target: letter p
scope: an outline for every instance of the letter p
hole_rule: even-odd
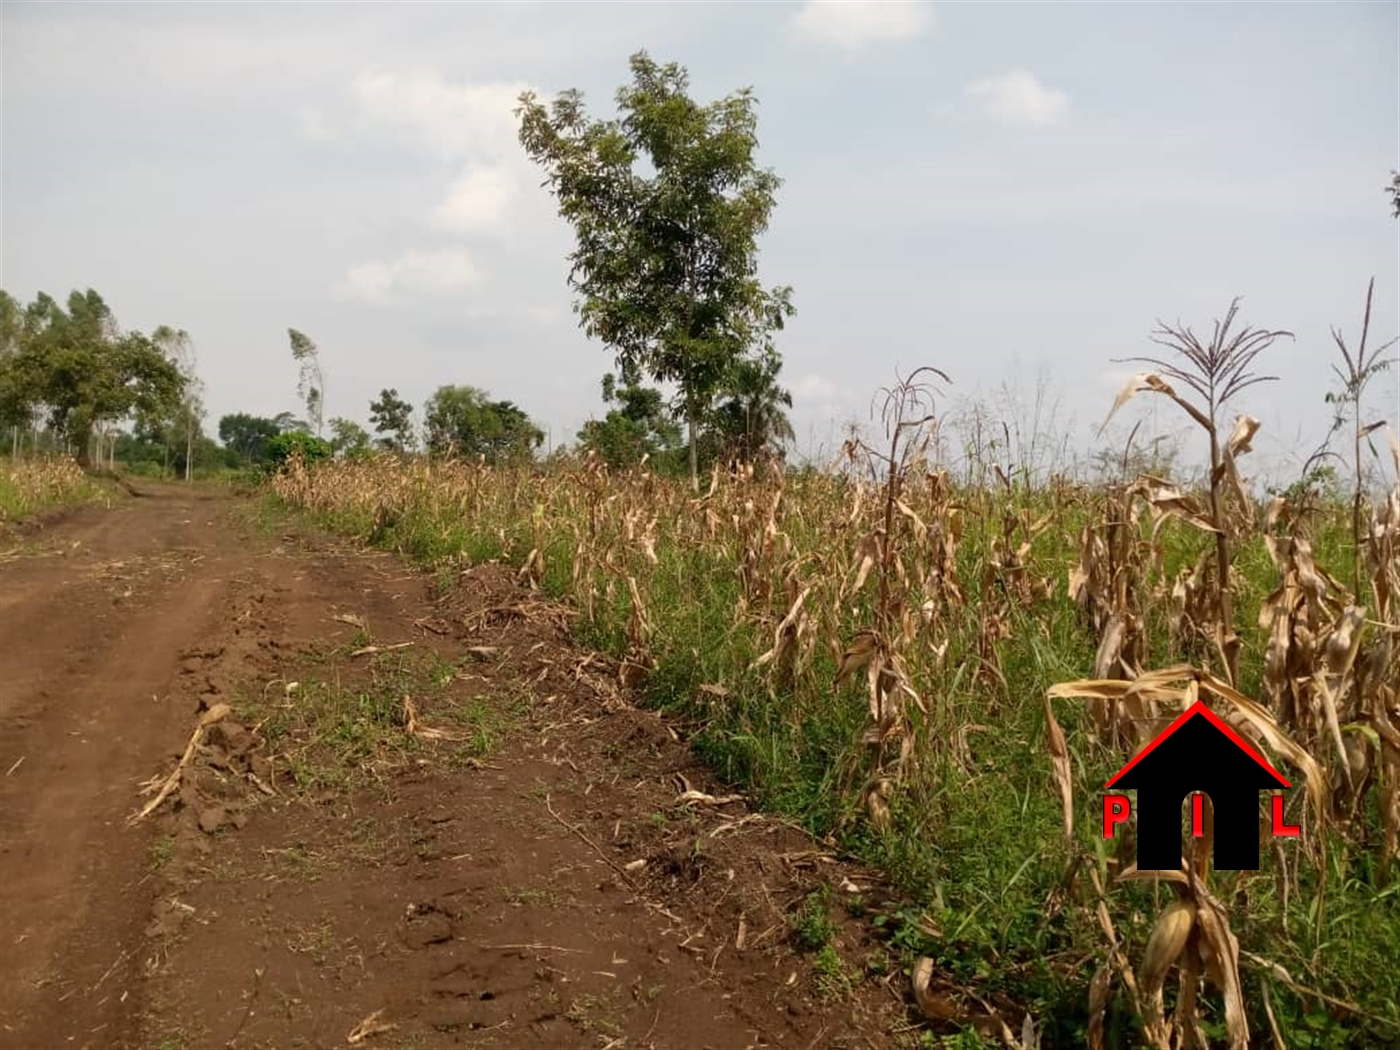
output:
[[[1130,801],[1127,796],[1119,794],[1110,794],[1103,797],[1103,837],[1111,840],[1114,836],[1114,825],[1128,821],[1131,811]]]

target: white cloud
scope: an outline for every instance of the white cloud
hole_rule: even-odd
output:
[[[907,40],[919,35],[931,21],[930,5],[920,0],[807,0],[790,21],[791,28],[799,35],[817,41],[853,49],[872,43]]]
[[[843,420],[851,414],[851,407],[844,391],[840,385],[828,377],[819,374],[809,373],[797,379],[789,388],[794,398],[794,417],[801,416],[808,419]]]
[[[297,129],[302,138],[314,143],[327,144],[338,142],[341,137],[340,133],[329,121],[320,109],[305,106],[298,109],[296,116]]]
[[[475,157],[497,162],[518,152],[516,119],[513,112],[520,93],[529,87],[524,83],[491,82],[478,84],[450,82],[434,69],[419,67],[400,73],[371,69],[364,70],[354,79],[354,92],[365,112],[373,118],[412,130],[427,147],[448,158]]]
[[[530,87],[525,81],[495,81],[476,83],[453,81],[434,68],[421,65],[402,70],[364,69],[354,79],[352,89],[362,119],[381,130],[406,136],[409,143],[458,168],[459,174],[443,191],[439,204],[427,217],[438,228],[464,235],[500,233],[509,218],[513,232],[539,218],[553,220],[544,195],[528,195],[523,191],[534,178],[531,162],[518,142],[518,122],[514,113],[520,94]]]
[[[341,294],[373,303],[384,303],[403,296],[438,295],[467,289],[480,283],[481,273],[469,252],[459,246],[431,250],[406,252],[390,262],[367,262],[352,268],[347,274],[340,289]]]
[[[518,180],[500,165],[472,165],[449,187],[447,197],[436,210],[435,217],[439,224],[450,230],[463,233],[478,233],[499,228],[511,203],[519,193]]]
[[[803,376],[794,383],[791,389],[793,396],[808,400],[828,402],[839,400],[839,389],[833,381],[823,376],[814,374],[808,374]]]
[[[965,94],[980,106],[987,115],[1008,123],[1050,125],[1061,119],[1069,110],[1070,98],[1064,91],[1046,86],[1033,73],[1023,70],[1014,70],[1006,73],[977,80],[967,85]]]

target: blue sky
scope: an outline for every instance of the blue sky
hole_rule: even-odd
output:
[[[441,383],[471,383],[518,402],[563,441],[602,408],[598,380],[612,358],[577,332],[564,275],[571,236],[515,141],[511,110],[519,90],[583,89],[593,111],[607,114],[635,49],[687,65],[699,98],[752,85],[760,101],[761,158],[785,180],[762,254],[765,280],[794,286],[797,315],[781,338],[800,451],[839,441],[843,422],[868,419],[871,395],[901,370],[932,363],[952,376],[949,405],[1010,389],[1026,406],[1040,387],[1072,447],[1087,447],[1129,368],[1111,359],[1151,351],[1147,337],[1158,317],[1208,328],[1236,294],[1246,321],[1297,333],[1269,353],[1268,368],[1283,377],[1241,405],[1264,422],[1255,450],[1280,469],[1326,430],[1332,323],[1356,335],[1367,279],[1377,277],[1373,336],[1397,334],[1397,230],[1382,189],[1400,160],[1400,5],[1389,3],[885,3],[178,5],[4,4],[3,17],[3,287],[21,298],[94,286],[128,327],[184,326],[195,338],[210,414],[294,410],[296,374],[284,331],[297,326],[319,341],[327,374],[327,414],[366,420],[368,400],[389,385],[418,405]],[[1375,388],[1376,411],[1394,421],[1400,412],[1400,369]],[[1156,425],[1178,433],[1179,420],[1160,404]]]

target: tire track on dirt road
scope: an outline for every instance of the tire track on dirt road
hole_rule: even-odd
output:
[[[127,828],[137,782],[147,777],[188,730],[192,708],[189,698],[171,694],[185,652],[217,625],[236,582],[225,574],[235,542],[213,517],[219,505],[181,495],[134,500],[111,511],[87,509],[42,534],[62,555],[39,550],[0,567],[0,768],[11,771],[0,778],[0,877],[4,887],[3,932],[0,936],[0,1047],[128,1045],[134,1036],[131,996],[138,993],[139,948],[150,913],[148,882],[150,834]]]

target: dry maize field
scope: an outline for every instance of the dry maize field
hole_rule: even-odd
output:
[[[69,457],[6,459],[0,465],[0,523],[18,518],[49,507],[97,497],[98,491],[78,465]]]
[[[1169,398],[1209,437],[1211,460],[1196,491],[1156,475],[1092,487],[1057,478],[1037,485],[996,470],[996,484],[969,489],[933,454],[939,372],[924,369],[886,391],[883,444],[851,439],[829,470],[716,469],[700,491],[642,468],[618,473],[587,457],[543,472],[391,455],[291,469],[274,480],[276,497],[336,528],[435,566],[445,581],[470,562],[503,560],[525,585],[569,606],[579,638],[617,657],[621,684],[688,724],[697,753],[759,801],[889,875],[905,902],[877,920],[906,960],[917,1005],[931,1018],[1002,1001],[1037,1019],[1042,1046],[1377,1046],[1400,1039],[1400,485],[1332,496],[1255,497],[1242,473],[1258,421],[1221,414],[1259,344],[1197,346],[1216,383],[1164,363],[1135,377],[1114,410],[1136,393]],[[1136,871],[1132,834],[1105,841],[1099,819],[1104,780],[1199,698],[1291,779],[1285,810],[1302,837],[1263,840],[1260,871],[1213,871],[1210,831],[1188,842],[1180,871]],[[1400,477],[1400,445],[1391,434],[1383,476]]]

